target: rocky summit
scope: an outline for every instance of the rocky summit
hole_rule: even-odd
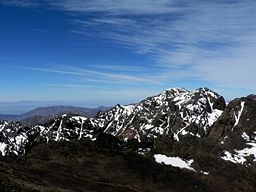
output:
[[[6,178],[0,182],[0,187],[6,191],[156,191],[256,191],[256,95],[251,95],[233,100],[226,104],[225,99],[217,93],[207,88],[200,88],[193,91],[189,91],[183,88],[168,89],[157,95],[149,97],[136,104],[126,105],[117,105],[110,109],[99,113],[94,117],[89,117],[73,114],[66,114],[50,119],[45,123],[29,127],[17,122],[0,121],[0,150],[2,164],[0,178]]]
[[[98,119],[104,119],[104,123],[103,128],[105,132],[117,136],[123,140],[127,139],[136,138],[139,140],[143,140],[145,138],[156,137],[159,135],[168,135],[175,140],[179,141],[181,136],[188,134],[199,137],[201,137],[207,134],[210,127],[222,113],[225,107],[225,101],[223,97],[212,91],[206,88],[201,88],[191,92],[182,88],[172,88],[174,89],[169,89],[158,95],[146,99],[137,104],[125,106],[117,105],[112,109],[98,115]]]

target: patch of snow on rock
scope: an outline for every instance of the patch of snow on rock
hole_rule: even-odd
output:
[[[134,109],[134,105],[121,105],[122,108],[124,108],[125,112],[128,116],[132,114]]]
[[[234,127],[238,125],[240,118],[244,108],[245,101],[242,101],[241,104],[241,108],[239,112],[238,110],[238,114],[237,117],[234,111],[235,120],[235,124],[232,126]]]
[[[251,146],[252,147],[248,147],[241,150],[235,150],[235,154],[231,154],[230,152],[226,151],[224,151],[224,154],[226,154],[222,157],[221,158],[225,160],[230,161],[234,163],[244,164],[246,161],[245,157],[252,156],[250,155],[254,156],[254,160],[252,161],[256,162],[256,144],[254,143],[248,143],[246,144]]]
[[[72,120],[73,119],[79,122],[82,121],[86,121],[88,118],[81,116],[72,116]]]
[[[210,127],[221,115],[223,111],[216,109],[215,109],[211,112],[213,113],[208,113],[208,123]]]
[[[205,175],[208,175],[209,173],[210,172],[204,171],[201,170],[200,172]]]
[[[241,136],[244,140],[249,141],[250,141],[250,139],[248,135],[244,132],[243,133]]]
[[[0,150],[1,154],[0,155],[2,154],[2,156],[5,156],[5,149],[7,145],[4,143],[0,143]]]
[[[187,161],[183,160],[179,157],[169,157],[165,155],[159,154],[155,154],[154,157],[156,162],[159,163],[163,163],[167,165],[171,165],[175,167],[183,168],[188,169],[194,171],[195,171],[191,166],[191,164],[195,161],[192,159]]]
[[[235,154],[231,154],[230,152],[226,151],[224,151],[224,156],[222,157],[221,158],[226,161],[230,161],[234,163],[244,164],[245,161],[246,163],[246,159],[242,156]]]
[[[252,161],[256,162],[256,144],[254,143],[246,143],[252,147],[248,147],[241,150],[239,150],[235,151],[239,154],[238,155],[247,157],[248,156],[252,155],[254,156],[254,160]]]

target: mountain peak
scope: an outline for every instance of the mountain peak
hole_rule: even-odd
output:
[[[165,90],[167,91],[180,92],[187,92],[188,90],[182,87],[175,87],[173,88],[169,88]]]

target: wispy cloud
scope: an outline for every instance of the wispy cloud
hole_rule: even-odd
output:
[[[177,3],[175,1],[165,0],[152,1],[144,0],[91,0],[87,1],[81,0],[60,0],[62,1],[54,0],[56,1],[52,1],[52,4],[61,8],[69,11],[86,12],[100,12],[104,11],[110,15],[152,15],[152,11],[155,15],[161,14],[170,13],[177,11],[177,9],[174,5]]]
[[[111,43],[115,42],[126,47],[155,60],[155,67],[159,67],[157,74],[144,75],[143,69],[137,69],[142,73],[133,74],[129,73],[138,70],[130,68],[109,65],[104,67],[90,67],[90,69],[74,69],[70,70],[62,69],[32,69],[48,72],[87,77],[88,79],[98,81],[115,81],[149,83],[157,83],[167,81],[178,81],[183,79],[200,80],[222,87],[248,88],[252,90],[256,91],[254,83],[256,80],[254,73],[256,66],[254,62],[256,58],[255,54],[256,50],[256,0],[211,0],[207,1],[203,0],[159,0],[155,1],[141,0],[45,0],[48,4],[52,8],[72,13],[75,26],[73,30],[74,33],[91,37],[95,37]],[[33,1],[27,0],[4,0],[3,3],[21,6],[30,6]],[[108,71],[112,66],[114,71]]]
[[[31,28],[31,30],[38,32],[49,32],[49,30],[45,29],[35,28]]]
[[[39,3],[31,0],[1,0],[0,3],[1,4],[9,5],[14,6],[24,7],[35,6],[39,5]]]
[[[145,75],[139,76],[134,76],[122,73],[116,73],[106,72],[98,70],[94,70],[82,68],[66,66],[65,67],[59,68],[52,68],[32,67],[27,67],[25,68],[29,70],[38,71],[52,73],[56,73],[60,74],[77,76],[82,77],[91,81],[92,80],[94,79],[96,81],[100,80],[104,80],[104,82],[108,81],[115,82],[121,82],[126,83],[124,82],[135,83],[146,83],[153,84],[157,84],[161,83],[157,80],[160,80],[152,77],[154,76],[143,76]]]
[[[103,64],[98,64],[96,65],[87,65],[87,67],[92,68],[98,69],[98,70],[100,69],[113,71],[130,72],[139,72],[144,70],[144,68],[142,67],[137,66],[125,65],[119,65]]]
[[[121,91],[111,87],[106,87],[102,89],[100,89],[97,87],[90,86],[79,84],[45,84],[43,85],[50,88],[54,88],[54,90],[59,89],[65,89],[70,90],[74,89],[85,90],[87,94],[92,96],[91,99],[111,99],[111,97],[114,98],[119,98],[119,99],[126,96],[131,96],[132,99],[140,97],[140,99],[144,99],[144,98],[149,96],[150,95],[158,94],[159,92],[159,90],[155,91],[150,89],[127,88],[123,88]],[[103,98],[102,95],[105,95],[106,97],[107,98]],[[130,98],[125,98],[128,99]]]
[[[58,84],[54,83],[56,84],[44,84],[44,86],[52,88],[57,88],[72,89],[87,89],[92,87],[92,86],[77,84]]]
[[[98,13],[84,19],[74,19],[77,24],[76,32],[86,35],[95,36],[111,40],[135,50],[139,53],[154,57],[157,65],[165,67],[169,74],[171,79],[193,78],[203,80],[223,86],[255,88],[252,82],[256,82],[256,77],[251,73],[256,70],[256,65],[254,65],[256,48],[256,3],[254,0],[214,1],[190,0],[192,1],[178,0],[171,1],[167,0],[152,1],[144,0],[139,1],[121,0],[114,1],[110,0],[95,0],[91,1],[73,0],[66,0],[64,1],[55,1],[52,5],[57,6],[57,8],[75,13],[78,15],[90,13]]]

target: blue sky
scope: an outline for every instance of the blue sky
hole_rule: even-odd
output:
[[[1,89],[0,102],[9,102],[29,100],[38,101],[59,101],[76,102],[91,107],[101,105],[112,105],[118,103],[124,104],[138,101],[143,98],[160,92],[165,89],[173,87],[184,87],[191,90],[200,87],[209,87],[230,99],[256,92],[255,82],[256,63],[256,0],[211,0],[207,1],[199,0],[72,0],[0,0],[0,64],[1,68],[0,83]]]

